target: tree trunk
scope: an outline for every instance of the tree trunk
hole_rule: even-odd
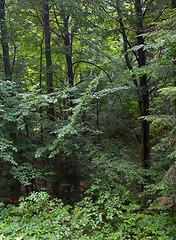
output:
[[[40,50],[40,69],[39,82],[40,90],[40,94],[42,94],[42,74],[43,66],[42,62],[43,58],[43,45],[44,35],[41,41]],[[41,125],[41,142],[43,145],[44,140],[43,129],[42,123]],[[43,116],[43,111],[41,106],[39,110],[40,114],[40,117],[42,120]]]
[[[53,93],[53,81],[51,69],[52,64],[51,55],[50,37],[50,31],[49,14],[49,10],[48,1],[50,0],[46,0],[46,1],[43,5],[43,11],[44,9],[43,18],[43,27],[45,42],[45,54],[46,58],[47,80],[47,92],[48,94]],[[54,120],[54,108],[53,104],[50,104],[50,106],[47,111],[48,116],[50,120]]]
[[[172,9],[176,8],[176,0],[171,0],[171,9]],[[174,53],[173,59],[174,57],[174,64],[176,67],[176,50]],[[175,111],[175,116],[176,114],[176,98],[174,101]],[[176,79],[174,82],[174,87],[176,87]]]
[[[63,19],[64,29],[64,43],[66,50],[66,55],[67,67],[67,71],[69,84],[70,86],[74,86],[74,76],[72,66],[73,65],[72,62],[72,46],[70,40],[69,34],[68,27],[69,16],[68,16]]]
[[[70,87],[73,87],[74,85],[74,76],[73,71],[72,54],[72,41],[70,39],[68,27],[68,23],[70,15],[69,17],[69,14],[66,18],[65,16],[63,20],[64,30],[64,36],[63,34],[65,48],[66,54],[67,70],[68,82]],[[73,96],[70,95],[69,98],[69,106],[72,107],[74,106],[72,99],[73,99]],[[73,112],[69,112],[69,115],[73,114],[71,113]]]
[[[9,51],[8,40],[7,27],[5,19],[5,0],[0,0],[0,19],[1,35],[1,41],[3,52],[4,69],[5,73],[6,79],[11,80],[11,73],[10,62]]]
[[[172,9],[176,8],[176,0],[171,0],[171,5]]]
[[[142,29],[143,31],[143,25],[142,20],[143,22],[142,9],[141,0],[135,0],[135,6],[137,21],[137,30],[140,30],[140,31],[137,31],[137,46],[141,46],[138,50],[138,64],[139,68],[140,68],[146,65],[146,58],[145,51],[143,47],[144,43],[144,39],[141,33]],[[149,122],[143,119],[142,120],[142,165],[144,169],[148,169],[150,166],[150,158],[149,139]],[[144,74],[139,78],[140,82],[140,96],[141,94],[140,108],[141,116],[144,117],[149,115],[149,94],[147,80],[147,76],[148,75]]]

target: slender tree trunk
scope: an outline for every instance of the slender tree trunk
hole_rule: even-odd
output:
[[[135,54],[136,59],[138,63],[139,68],[140,68],[146,65],[146,58],[145,51],[142,46],[144,43],[144,39],[142,35],[141,36],[141,31],[143,28],[142,19],[143,21],[141,0],[135,0],[134,2],[135,6],[137,21],[136,20],[137,26],[137,30],[140,30],[139,32],[137,31],[137,45],[142,47],[138,49],[137,55]],[[134,84],[137,88],[139,87],[139,102],[140,114],[141,116],[145,116],[149,115],[149,94],[147,80],[147,76],[148,75],[144,74],[139,78],[139,86],[138,85],[135,74],[134,76],[133,74],[133,80]],[[148,169],[150,166],[150,158],[149,137],[149,124],[146,120],[142,120],[142,154],[141,152],[142,158],[142,165],[144,169]],[[123,38],[125,57],[126,64],[129,69],[132,70],[133,68],[130,62],[128,55],[128,42],[123,21],[121,17],[120,10],[118,10],[120,27],[121,27],[121,33]]]
[[[53,81],[51,68],[52,64],[51,55],[50,35],[50,31],[49,14],[49,8],[48,4],[49,0],[46,0],[44,4],[43,5],[43,11],[44,9],[43,18],[43,26],[45,42],[45,53],[46,59],[47,77],[47,92],[48,94],[53,93]],[[54,120],[54,108],[53,104],[50,104],[50,106],[47,111],[48,116],[50,120]]]
[[[3,53],[4,68],[6,79],[12,80],[11,79],[11,75],[10,60],[9,53],[8,38],[7,27],[5,19],[5,0],[0,0],[0,20],[1,36],[1,42]]]
[[[40,90],[40,94],[42,94],[42,72],[43,66],[42,62],[43,58],[43,42],[44,38],[42,38],[40,48],[40,71],[39,82]],[[44,141],[43,132],[43,127],[41,123],[41,141],[42,145]],[[41,106],[39,110],[40,114],[40,118],[42,119],[43,117],[43,111]]]
[[[40,50],[40,69],[39,82],[40,90],[40,94],[42,94],[42,74],[43,66],[42,62],[43,58],[43,45],[44,35],[41,41]],[[44,140],[44,135],[43,126],[41,123],[41,127],[40,136],[41,143],[43,146]],[[42,121],[43,117],[43,110],[41,106],[39,110],[40,114],[40,118]],[[44,187],[47,188],[47,182],[45,178],[44,181]],[[47,163],[46,164],[46,160],[43,161],[45,167]],[[37,178],[36,180],[36,186],[38,185]],[[37,187],[38,189],[41,187]]]
[[[171,9],[172,9],[176,8],[176,0],[171,0]],[[174,64],[176,67],[176,50],[174,53],[173,59],[174,57]],[[175,116],[176,114],[176,99],[174,100],[175,110]],[[174,82],[174,86],[176,87],[176,79]]]
[[[144,44],[144,39],[140,31],[143,30],[143,25],[142,20],[143,22],[142,9],[141,0],[135,0],[135,6],[137,21],[137,30],[140,30],[137,34],[137,46],[141,46],[138,50],[138,62],[139,68],[140,68],[146,65],[146,57],[144,48],[142,47]],[[150,158],[149,139],[149,122],[143,119],[142,120],[142,165],[144,169],[148,169],[150,166]],[[147,76],[148,75],[144,74],[139,78],[140,82],[140,92],[141,96],[140,107],[141,116],[144,117],[149,115],[149,94],[147,80]]]
[[[5,17],[5,0],[0,0],[0,19],[1,37],[1,42],[3,53],[4,70],[5,74],[6,80],[10,80],[12,79],[12,75],[10,61],[9,52],[8,39],[8,35],[6,22]],[[13,129],[10,133],[10,138],[14,141],[16,138],[16,124],[14,123],[12,123],[12,127]],[[14,93],[11,95],[14,96]]]
[[[64,33],[63,35],[65,48],[66,54],[67,70],[68,82],[70,87],[73,87],[74,85],[74,75],[73,71],[72,54],[72,42],[69,35],[68,25],[69,17],[70,17],[69,14],[66,18],[65,16],[63,20],[64,29]],[[74,106],[72,99],[73,99],[73,96],[69,96],[69,106],[72,107]],[[72,112],[68,112],[69,115],[73,113]]]
[[[67,71],[69,84],[70,86],[74,86],[74,76],[72,66],[73,66],[72,61],[72,45],[70,40],[68,28],[68,24],[69,18],[71,16],[68,16],[63,19],[64,29],[64,43],[66,50],[66,55],[67,67]]]

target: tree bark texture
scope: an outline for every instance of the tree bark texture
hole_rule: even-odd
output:
[[[43,12],[44,10],[43,17],[43,27],[45,42],[45,50],[46,64],[47,74],[46,72],[47,80],[47,92],[48,94],[53,93],[53,81],[51,69],[52,64],[51,53],[50,35],[50,28],[49,15],[49,11],[48,0],[43,4]],[[47,113],[49,117],[50,120],[53,120],[54,118],[54,108],[53,104],[50,104],[50,106],[47,111]]]
[[[9,53],[8,38],[7,27],[5,19],[5,0],[0,0],[0,19],[1,35],[1,42],[3,53],[4,68],[6,79],[12,80],[11,79],[11,75],[10,60]]]
[[[63,19],[64,29],[64,43],[66,50],[66,55],[67,67],[67,71],[69,84],[70,86],[74,86],[74,77],[73,70],[72,66],[73,68],[72,57],[72,49],[69,33],[68,26],[69,16],[68,16]]]
[[[142,165],[144,169],[148,169],[150,166],[150,157],[149,138],[149,122],[143,119],[142,120]],[[144,117],[149,115],[149,94],[147,80],[147,76],[148,75],[144,74],[139,78],[140,84],[140,93],[141,97],[140,104],[140,108],[141,116]],[[137,31],[137,46],[141,46],[138,50],[138,64],[139,68],[140,68],[146,65],[146,56],[145,51],[143,47],[144,43],[144,39],[140,31]],[[143,30],[143,22],[142,7],[141,0],[135,0],[135,7],[137,22],[137,30]]]

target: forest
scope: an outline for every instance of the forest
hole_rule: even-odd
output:
[[[57,239],[132,240],[172,240],[176,239],[176,85],[176,0],[17,0],[0,0],[0,169],[0,240],[8,239],[12,240],[41,239],[53,240]]]

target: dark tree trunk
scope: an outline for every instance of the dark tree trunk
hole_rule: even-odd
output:
[[[171,0],[171,5],[172,9],[176,8],[176,0]]]
[[[68,82],[70,87],[73,87],[74,85],[74,76],[73,71],[72,54],[72,40],[70,38],[68,27],[68,23],[70,15],[69,17],[69,14],[66,18],[65,16],[63,20],[64,29],[64,33],[63,35],[65,48],[66,54],[67,70]],[[73,96],[69,96],[69,106],[72,107],[74,106],[72,99],[73,99]],[[69,115],[73,114],[71,113],[73,112],[69,111]]]
[[[3,53],[4,70],[5,74],[6,80],[10,80],[12,79],[12,75],[10,61],[9,52],[8,39],[8,35],[6,22],[5,17],[5,0],[0,0],[0,19],[1,37],[1,42]],[[16,125],[14,122],[12,125],[12,129],[9,135],[10,135],[10,138],[14,141],[16,138]],[[11,95],[14,96],[14,93]]]
[[[43,5],[43,11],[44,9],[43,18],[43,26],[45,42],[45,53],[46,59],[47,77],[47,92],[48,94],[53,93],[53,82],[51,66],[52,66],[51,54],[50,37],[50,31],[49,14],[49,10],[48,1],[50,0],[46,0],[46,1]],[[50,120],[54,120],[54,108],[53,104],[50,104],[50,106],[47,111],[48,116]]]
[[[72,45],[70,39],[68,28],[68,26],[69,16],[68,16],[63,19],[64,29],[64,43],[66,50],[66,55],[67,67],[67,71],[69,84],[70,86],[74,86],[74,76],[72,66],[73,66],[72,61]]]
[[[172,9],[176,8],[176,0],[171,0],[171,9]],[[176,50],[174,53],[173,59],[174,57],[174,64],[176,67]],[[176,99],[174,100],[175,110],[175,116],[176,114]],[[176,87],[176,79],[174,82],[174,86]]]
[[[141,33],[142,29],[143,31],[143,25],[142,20],[143,22],[142,9],[141,0],[135,0],[135,6],[137,22],[137,30],[140,30],[140,31],[137,31],[137,46],[141,46],[138,50],[138,62],[139,68],[140,68],[146,65],[146,57],[144,48],[142,47],[144,44],[144,39]],[[142,165],[144,169],[148,169],[150,166],[150,158],[149,139],[149,122],[143,119],[142,120]],[[141,116],[144,117],[149,115],[149,94],[147,80],[147,76],[148,75],[144,74],[139,78],[140,82],[140,96],[141,94],[140,108]]]
[[[143,20],[142,9],[141,0],[134,0],[136,15],[137,21],[136,19],[137,27],[137,39],[137,45],[142,47],[138,49],[137,55],[135,52],[134,52],[139,68],[140,68],[146,65],[146,57],[144,48],[142,46],[144,43],[144,39],[141,33],[143,29]],[[147,76],[148,75],[144,74],[139,78],[139,86],[138,85],[137,80],[135,75],[133,75],[133,80],[134,84],[137,88],[139,87],[139,92],[138,90],[139,98],[139,103],[140,113],[141,117],[149,115],[149,94],[147,80]],[[150,158],[149,137],[149,124],[146,120],[142,120],[142,155],[142,165],[144,169],[148,169],[150,166]],[[132,70],[133,68],[130,62],[128,55],[128,42],[127,37],[125,32],[125,28],[121,16],[120,10],[118,9],[119,18],[119,22],[121,29],[121,33],[123,38],[125,57],[126,64],[129,69]]]
[[[1,35],[1,41],[3,52],[4,69],[6,78],[7,79],[11,80],[11,73],[10,62],[9,51],[8,40],[7,27],[5,19],[5,0],[0,0],[0,19]]]

